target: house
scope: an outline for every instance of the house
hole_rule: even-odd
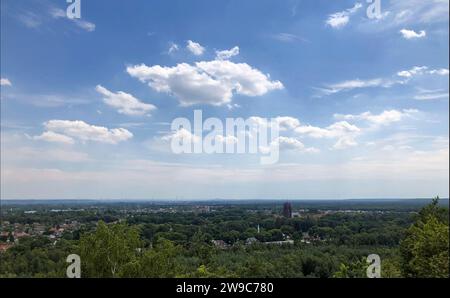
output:
[[[13,236],[14,236],[15,239],[19,239],[25,237],[29,237],[30,235],[24,232],[14,232]]]
[[[0,243],[0,253],[4,252],[8,249],[13,246],[13,244],[5,243]]]
[[[245,242],[246,245],[251,245],[255,243],[260,242],[254,237],[249,237],[251,238],[247,238]]]
[[[228,247],[228,245],[225,241],[221,240],[212,240],[210,241],[214,244],[213,245],[219,248],[224,249]]]
[[[263,243],[267,245],[273,245],[271,244],[278,245],[283,245],[287,244],[291,245],[295,243],[294,242],[293,240],[287,240],[283,241],[279,241],[263,242]]]

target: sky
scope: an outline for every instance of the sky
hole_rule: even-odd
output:
[[[364,1],[298,0],[276,1],[262,0],[236,1],[176,0],[157,1],[81,0],[81,18],[70,19],[65,12],[69,4],[64,0],[1,0],[1,199],[332,199],[355,198],[427,198],[435,196],[448,197],[449,187],[449,35],[449,0],[380,0],[381,10],[375,17],[367,12],[371,4]],[[193,120],[194,110],[201,110],[204,118],[277,119],[281,129],[278,141],[280,149],[279,161],[271,165],[261,165],[258,154],[176,154],[171,150],[170,141],[181,134],[171,129],[171,122],[179,116]],[[226,143],[228,135],[220,140]],[[184,137],[194,136],[187,132]]]

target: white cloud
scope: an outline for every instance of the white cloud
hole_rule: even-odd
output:
[[[240,47],[236,46],[231,49],[228,50],[216,51],[216,59],[221,60],[226,60],[230,58],[239,54],[239,48]]]
[[[96,25],[94,23],[78,19],[75,19],[73,20],[77,26],[89,32],[95,31],[96,27]]]
[[[419,100],[432,100],[444,98],[449,98],[449,93],[425,93],[423,94],[419,94],[414,97],[414,99]]]
[[[319,152],[319,150],[313,147],[306,147],[302,142],[295,138],[291,137],[280,136],[275,140],[271,143],[277,143],[275,144],[279,145],[280,150],[291,150],[298,151],[302,152],[315,153]],[[265,153],[263,148],[262,153]]]
[[[12,86],[12,84],[10,80],[6,78],[1,78],[0,81],[0,86]]]
[[[352,125],[346,121],[341,121],[333,124],[325,128],[322,128],[309,125],[303,125],[296,128],[295,132],[299,134],[304,134],[314,138],[334,138],[343,136],[347,134],[360,132],[360,129],[354,125]]]
[[[197,67],[201,70],[207,73],[212,77],[220,81],[239,94],[250,96],[261,96],[272,90],[282,89],[284,85],[279,81],[270,81],[270,77],[267,75],[245,63],[235,63],[228,61],[222,61],[214,60],[216,61],[200,62],[196,63]]]
[[[165,141],[170,141],[174,139],[184,143],[185,142],[192,143],[190,144],[200,141],[200,138],[194,134],[193,134],[188,130],[184,128],[181,128],[181,129],[174,131],[171,133],[162,137],[161,139]]]
[[[449,0],[432,0],[428,1],[418,0],[393,0],[389,1],[382,1],[382,19],[377,18],[373,19],[367,18],[362,18],[358,28],[364,31],[377,32],[389,30],[390,31],[398,31],[403,28],[418,28],[427,26],[431,24],[439,24],[448,27],[449,4]],[[421,35],[421,32],[417,32],[416,35]],[[433,33],[438,32],[433,29]]]
[[[350,16],[355,13],[362,7],[362,3],[356,3],[352,8],[339,12],[329,15],[328,20],[327,18],[326,24],[334,28],[338,29],[343,27],[347,25],[350,19]]]
[[[340,150],[345,149],[351,147],[357,146],[358,144],[355,140],[353,136],[342,136],[344,137],[340,137],[337,142],[333,145],[333,149]]]
[[[171,43],[168,51],[168,54],[172,54],[174,52],[179,50],[179,46],[175,43]]]
[[[393,83],[392,81],[384,80],[380,78],[375,79],[361,80],[360,79],[350,80],[328,85],[324,88],[320,88],[318,89],[327,95],[337,93],[343,91],[347,91],[355,89],[373,87],[390,87]]]
[[[375,115],[370,112],[366,112],[356,115],[349,114],[345,115],[339,114],[335,114],[334,117],[338,119],[349,120],[364,120],[372,123],[376,125],[388,125],[395,122],[398,122],[406,118],[412,117],[420,111],[413,109],[405,109],[400,111],[394,109],[392,110],[386,110],[379,114],[375,114]]]
[[[85,20],[76,18],[68,18],[66,12],[63,10],[59,8],[53,8],[50,10],[50,14],[53,18],[58,19],[62,18],[73,22],[80,28],[89,32],[95,31],[96,27],[96,25],[95,24]]]
[[[398,71],[397,75],[402,77],[409,78],[419,75],[429,74],[430,75],[437,75],[444,76],[449,75],[449,70],[444,68],[438,69],[434,69],[428,70],[430,69],[426,66],[414,66],[414,67],[408,70]]]
[[[397,0],[395,1],[391,1],[391,6],[389,9],[397,12],[393,21],[396,24],[428,23],[443,22],[448,21],[449,7],[449,0],[435,0],[431,1],[413,0]]]
[[[416,75],[423,74],[426,69],[427,71],[428,67],[424,66],[416,66],[410,69],[411,70],[406,70],[400,71],[396,74],[399,76],[409,78]]]
[[[409,82],[409,80],[415,76],[427,74],[430,75],[439,75],[444,76],[449,74],[449,70],[444,68],[438,69],[433,69],[429,70],[428,66],[416,66],[408,70],[404,70],[400,71],[395,74],[402,79],[399,79],[394,77],[388,78],[379,78],[362,80],[360,79],[349,80],[337,83],[327,85],[323,88],[316,88],[319,92],[318,96],[324,95],[328,95],[344,91],[349,91],[355,89],[375,87],[389,88],[395,85],[400,84],[405,84]]]
[[[334,164],[318,163],[279,163],[269,167],[219,167],[213,165],[171,164],[142,159],[122,159],[111,162],[103,169],[93,169],[86,167],[68,170],[55,168],[50,166],[37,168],[32,166],[14,165],[10,166],[2,164],[2,197],[19,198],[37,196],[52,198],[88,197],[120,198],[120,193],[127,193],[127,198],[143,198],[150,192],[156,197],[167,198],[182,197],[212,198],[220,189],[221,195],[232,198],[253,198],[257,197],[270,198],[284,196],[325,198],[340,193],[339,198],[350,197],[388,197],[394,194],[399,197],[427,196],[431,193],[438,193],[445,197],[448,196],[449,154],[448,145],[446,149],[436,149],[419,152],[400,152],[396,154],[387,154],[378,150],[363,160],[341,160]],[[209,184],[204,181],[206,176],[211,181],[221,181],[207,189]],[[189,185],[188,188],[178,188],[173,185]],[[328,186],[317,189],[317,184]],[[240,184],[245,184],[247,189],[240,188]],[[367,181],[377,181],[368,185]],[[290,186],[280,188],[281,184]]]
[[[238,104],[228,104],[226,105],[229,110],[233,110],[234,109],[242,107]]]
[[[300,125],[300,124],[299,120],[293,117],[285,116],[279,116],[281,117],[276,117],[275,120],[278,124],[281,131],[294,129]]]
[[[44,127],[48,130],[39,136],[33,138],[55,141],[57,140],[61,141],[72,142],[68,139],[77,139],[83,142],[92,141],[114,144],[127,140],[133,137],[133,134],[129,131],[123,128],[119,128],[109,129],[105,127],[91,125],[79,120],[78,121],[62,120],[51,120],[44,123]]]
[[[104,103],[116,109],[119,113],[127,115],[144,115],[151,111],[157,108],[153,105],[144,103],[130,94],[120,91],[116,93],[110,91],[100,85],[96,85],[96,91],[105,96],[103,99]]]
[[[26,27],[32,28],[36,28],[40,26],[42,23],[43,22],[42,17],[32,12],[28,11],[21,14],[17,16],[18,20],[23,23]]]
[[[193,65],[182,63],[172,67],[165,67],[157,65],[149,67],[143,64],[127,67],[127,71],[131,76],[139,79],[140,81],[145,82],[153,89],[158,92],[164,92],[172,95],[178,99],[181,105],[186,106],[197,104],[208,104],[218,106],[231,103],[234,93],[249,96],[261,96],[272,90],[281,89],[284,87],[280,81],[270,81],[270,77],[253,68],[245,63],[235,63],[225,60],[215,60],[209,61],[198,62]]]
[[[74,139],[68,136],[62,134],[56,133],[52,131],[45,131],[47,132],[43,132],[41,135],[32,137],[34,140],[40,140],[49,142],[53,142],[67,144],[72,144],[74,143]]]
[[[426,31],[424,30],[422,30],[418,33],[413,30],[403,29],[402,28],[399,32],[401,33],[403,38],[408,39],[416,39],[426,37]]]
[[[191,40],[189,40],[188,39],[186,48],[193,54],[197,56],[199,56],[203,54],[205,50],[205,48],[198,43],[195,42]]]
[[[430,69],[429,74],[435,74],[443,76],[449,75],[449,69],[441,68],[442,69],[437,69],[431,70]]]
[[[288,33],[283,32],[279,33],[271,35],[272,38],[279,41],[284,42],[293,42],[298,41],[307,42],[307,40],[297,35],[289,33]]]
[[[346,121],[341,121],[333,124],[325,128],[315,127],[316,126],[306,125],[298,126],[294,131],[298,134],[302,135],[306,135],[310,137],[319,139],[324,138],[337,139],[337,143],[332,147],[335,149],[343,149],[348,147],[357,145],[355,138],[362,130],[356,126],[351,124]]]
[[[219,134],[215,136],[215,141],[219,143],[228,144],[234,144],[238,143],[238,138],[234,136],[230,135],[224,136]]]

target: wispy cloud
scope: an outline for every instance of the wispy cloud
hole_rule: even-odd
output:
[[[406,118],[411,118],[420,111],[414,109],[410,109],[398,110],[392,109],[394,110],[386,110],[378,114],[372,114],[370,111],[355,115],[351,114],[344,115],[340,114],[335,114],[334,117],[340,120],[355,120],[359,121],[363,120],[368,122],[377,126],[384,126],[389,125],[392,123],[399,122]]]
[[[171,54],[179,50],[179,46],[175,43],[171,42],[173,43],[170,43],[169,48],[167,53],[170,54]]]
[[[216,59],[221,60],[225,60],[231,58],[231,57],[239,55],[239,48],[240,47],[236,46],[231,49],[227,50],[216,51]]]
[[[89,32],[95,31],[96,26],[95,24],[88,21],[82,19],[72,18],[68,18],[65,11],[59,8],[51,8],[50,11],[50,15],[55,19],[63,19],[74,22],[79,28]]]
[[[385,78],[363,79],[365,80],[359,79],[348,80],[336,83],[330,84],[325,85],[325,87],[315,87],[314,89],[318,90],[317,96],[334,94],[340,92],[348,91],[356,89],[369,88],[380,87],[385,88],[389,88],[395,85],[399,85],[406,84],[412,79],[417,76],[424,75],[434,75],[445,76],[449,74],[449,70],[444,68],[438,69],[431,69],[426,66],[415,66],[410,69],[397,72],[396,75],[389,77]]]
[[[105,104],[114,108],[120,113],[126,115],[133,115],[131,116],[140,115],[145,115],[152,111],[156,109],[155,105],[144,103],[130,94],[121,91],[115,92],[117,93],[112,92],[100,85],[96,85],[96,91],[104,96],[103,100]]]
[[[281,42],[288,42],[286,43],[293,42],[307,42],[309,41],[297,35],[290,33],[280,32],[282,33],[279,33],[271,35],[271,38]]]
[[[36,28],[40,26],[43,22],[43,20],[42,16],[30,11],[25,11],[17,16],[17,19],[24,25],[29,28]]]

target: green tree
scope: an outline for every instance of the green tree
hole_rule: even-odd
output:
[[[401,268],[404,276],[409,277],[423,277],[427,278],[434,277],[440,277],[449,278],[449,238],[448,211],[438,206],[438,197],[427,206],[422,209],[417,220],[407,231],[405,239],[401,243],[400,248],[402,259]],[[443,214],[447,213],[447,217]]]
[[[182,250],[181,246],[177,246],[172,242],[168,240],[160,238],[154,248],[146,251],[142,257],[140,264],[140,268],[139,277],[158,277],[160,278],[165,277],[177,277],[183,271],[176,257],[181,254]]]
[[[82,271],[82,276],[91,277],[115,277],[120,275],[120,271],[131,263],[135,262],[141,248],[141,243],[138,232],[136,228],[129,227],[124,224],[115,224],[107,225],[102,221],[100,221],[95,232],[90,234],[83,235],[80,240],[80,252]]]

